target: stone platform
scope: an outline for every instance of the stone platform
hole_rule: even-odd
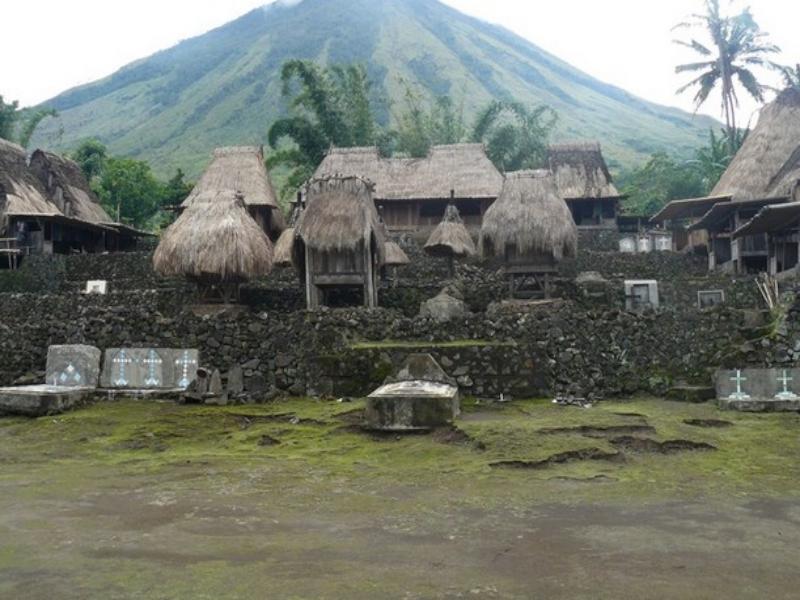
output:
[[[735,410],[743,412],[800,412],[800,399],[790,400],[762,399],[738,399],[722,398],[717,400],[719,408],[725,410]]]
[[[28,386],[0,388],[0,414],[8,414],[35,417],[61,413],[87,401],[94,392],[94,388],[88,387],[72,387],[56,386],[44,384]]]

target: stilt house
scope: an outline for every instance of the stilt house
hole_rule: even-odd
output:
[[[305,187],[305,207],[298,221],[295,233],[295,264],[301,268],[305,280],[307,305],[310,310],[320,306],[347,303],[374,307],[378,305],[378,283],[381,269],[385,262],[385,238],[382,225],[374,203],[372,183],[354,176],[335,176],[314,179]]]

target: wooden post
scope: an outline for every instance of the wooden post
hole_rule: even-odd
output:
[[[313,310],[319,307],[319,291],[313,282],[313,276],[311,256],[312,251],[307,245],[304,247],[306,279],[306,288],[307,310]]]
[[[364,296],[365,306],[369,308],[375,308],[376,301],[375,294],[375,283],[373,277],[374,272],[372,260],[371,243],[371,236],[367,235],[363,241],[364,284]]]

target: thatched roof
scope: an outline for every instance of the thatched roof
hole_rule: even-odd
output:
[[[99,200],[92,191],[78,164],[67,158],[41,150],[36,150],[33,154],[30,161],[30,169],[45,188],[53,202],[64,216],[96,224],[110,224],[112,220],[100,204]]]
[[[238,192],[242,197],[247,207],[263,206],[274,209],[279,213],[276,195],[264,162],[263,148],[259,146],[244,146],[240,147],[226,147],[215,149],[212,161],[182,205],[183,209],[189,207],[200,197],[206,196],[208,193],[215,194],[232,190]]]
[[[153,263],[156,271],[165,276],[183,276],[198,280],[224,282],[238,282],[268,274],[272,268],[273,250],[271,242],[248,212],[241,196],[232,190],[219,192],[215,195],[208,193],[198,198],[164,233],[153,257]]]
[[[779,94],[775,100],[761,109],[759,120],[755,128],[751,131],[710,195],[732,195],[734,202],[768,198],[785,198],[793,194],[800,178],[800,90],[787,89]]]
[[[556,260],[576,255],[578,234],[576,226],[566,202],[559,197],[554,177],[548,170],[511,172],[507,174],[502,192],[499,198],[485,213],[481,230],[480,247],[484,255],[503,255],[507,246],[513,246],[519,254],[549,254]]]
[[[28,168],[25,150],[21,147],[0,138],[0,231],[6,227],[6,220],[9,216],[20,215],[63,216],[57,206],[50,201],[45,190],[39,181]]]
[[[355,175],[375,183],[374,198],[381,201],[433,199],[449,199],[451,194],[460,199],[475,198],[496,198],[502,186],[503,176],[489,159],[482,144],[456,144],[452,145],[433,146],[426,158],[382,158],[376,147],[342,148],[331,149],[316,171],[315,177],[335,175]]]
[[[400,246],[395,242],[391,241],[387,241],[385,245],[385,265],[390,266],[402,266],[410,263],[410,259]]]
[[[433,256],[474,256],[477,251],[471,236],[465,226],[455,205],[449,204],[446,209],[442,220],[432,232],[424,247],[424,251]]]
[[[295,238],[295,227],[289,227],[283,231],[274,246],[274,266],[279,267],[289,267],[293,265],[294,248]]]
[[[599,143],[595,142],[577,142],[573,143],[554,144],[548,147],[548,165],[555,177],[559,195],[566,200],[614,198],[619,198],[620,194],[614,185]]]
[[[306,206],[298,219],[295,231],[297,237],[301,239],[305,246],[321,252],[356,250],[363,241],[373,242],[381,265],[384,261],[384,249],[385,241],[384,230],[373,200],[373,188],[370,182],[356,176],[334,176],[313,179],[305,187]]]

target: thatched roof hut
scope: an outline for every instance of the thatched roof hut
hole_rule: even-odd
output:
[[[285,222],[277,202],[277,197],[264,162],[263,148],[259,146],[219,147],[214,152],[212,161],[198,181],[190,194],[181,205],[181,209],[186,209],[202,198],[232,190],[240,194],[248,210],[265,231],[276,237],[285,227]]]
[[[387,241],[385,247],[385,266],[402,266],[410,264],[410,259],[402,248],[395,242],[391,241]]]
[[[273,262],[274,266],[284,268],[293,266],[293,255],[295,239],[295,227],[287,227],[281,234],[274,246],[274,258]]]
[[[41,183],[28,168],[25,150],[16,144],[0,139],[0,232],[4,230],[8,223],[9,218],[22,215],[63,216],[60,210],[49,198]]]
[[[548,165],[555,178],[557,190],[560,196],[565,199],[598,198],[616,198],[620,195],[614,184],[610,173],[602,153],[600,144],[596,142],[573,142],[569,143],[553,144],[548,147]]]
[[[500,196],[485,214],[480,239],[481,252],[485,256],[495,255],[504,256],[510,246],[518,256],[531,255],[547,255],[557,262],[566,257],[574,257],[577,252],[578,231],[567,204],[558,194],[554,176],[546,169],[508,173]]]
[[[469,232],[466,228],[455,205],[449,204],[446,209],[443,219],[431,234],[424,247],[424,251],[431,256],[444,257],[461,257],[472,256],[477,253],[476,247]]]
[[[294,246],[295,264],[299,266],[306,283],[307,306],[310,310],[328,302],[336,293],[356,292],[361,298],[350,302],[360,302],[369,307],[378,306],[377,282],[381,267],[385,264],[385,233],[372,197],[372,183],[355,176],[335,176],[311,180],[305,187],[305,207],[296,224]]]
[[[314,176],[323,177],[338,174],[358,176],[375,183],[373,198],[383,209],[382,215],[390,229],[415,228],[419,226],[434,226],[439,222],[447,204],[453,200],[462,212],[479,224],[481,213],[497,198],[504,178],[488,157],[482,144],[435,145],[425,158],[382,158],[376,147],[332,148],[317,169]]]
[[[77,163],[65,157],[38,149],[34,152],[30,161],[30,169],[46,189],[50,198],[58,207],[64,216],[70,217],[97,224],[111,224],[113,220],[104,210]]]
[[[341,251],[354,251],[364,240],[373,240],[381,266],[384,262],[384,252],[385,240],[384,229],[374,203],[372,194],[373,186],[371,182],[356,176],[334,176],[313,179],[305,187],[306,205],[298,220],[295,231],[306,247],[322,252]]]
[[[233,191],[225,191],[196,197],[194,201],[164,233],[153,257],[153,263],[156,271],[163,276],[183,276],[202,283],[237,283],[268,274],[272,269],[273,249],[270,240],[248,213],[243,200],[239,194]]]
[[[762,108],[757,125],[749,134],[710,195],[715,196],[725,195],[732,196],[734,202],[771,198],[786,199],[796,192],[800,175],[800,90],[790,88],[780,93],[775,100]]]

